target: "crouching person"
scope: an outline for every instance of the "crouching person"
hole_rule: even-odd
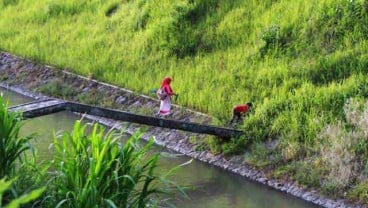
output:
[[[232,117],[229,123],[230,124],[232,124],[234,122],[239,123],[246,114],[250,109],[252,107],[252,103],[249,102],[249,103],[238,105],[234,106],[232,110]]]

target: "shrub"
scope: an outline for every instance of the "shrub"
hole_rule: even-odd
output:
[[[365,181],[360,184],[354,187],[353,187],[351,191],[349,191],[348,196],[349,198],[354,200],[357,201],[362,202],[360,203],[368,204],[368,181]]]
[[[275,24],[273,24],[264,30],[261,37],[265,44],[261,49],[260,47],[260,53],[262,57],[269,51],[281,49],[282,50],[286,49],[289,44],[291,43],[292,37],[292,27],[286,28],[281,29],[279,25]]]
[[[309,186],[316,187],[318,187],[320,184],[321,172],[320,174],[321,169],[318,169],[313,166],[309,161],[300,161],[296,163],[295,168],[295,179],[302,184]]]
[[[325,194],[336,197],[341,196],[344,192],[345,187],[346,189],[346,185],[344,182],[337,180],[339,179],[333,178],[329,178],[329,179],[324,181],[322,184],[321,189],[322,187],[322,192]]]
[[[33,137],[32,135],[28,136],[20,136],[20,131],[22,124],[22,117],[20,113],[16,112],[8,111],[8,105],[4,103],[2,95],[0,97],[0,180],[0,208],[2,203],[8,203],[7,207],[18,207],[22,204],[26,204],[32,200],[38,198],[45,189],[40,188],[39,182],[43,171],[42,171],[40,167],[34,169],[35,162],[32,154],[27,154],[29,149],[31,149],[29,142]],[[34,187],[38,187],[38,189],[33,191]],[[13,178],[7,181],[4,179],[9,179],[9,178]]]
[[[33,138],[30,136],[21,137],[19,134],[21,126],[21,122],[22,118],[20,113],[8,111],[8,105],[4,103],[2,95],[0,97],[0,178],[9,177],[13,177],[17,172],[16,167],[17,169],[16,161],[22,158],[23,153],[30,148],[29,141]]]
[[[331,185],[338,186],[336,185],[342,186],[338,188],[346,187],[351,181],[355,175],[354,173],[357,169],[358,164],[355,160],[356,156],[352,149],[357,138],[352,132],[345,132],[343,127],[341,123],[338,123],[334,126],[328,126],[325,130],[320,136],[324,139],[325,145],[321,145],[320,154],[324,161],[326,161],[329,168],[329,181],[327,184],[327,188]]]
[[[244,152],[246,147],[249,145],[250,141],[247,137],[243,136],[240,137],[234,138],[233,138],[228,142],[224,143],[221,145],[222,151],[224,155],[230,155],[239,154]]]
[[[162,181],[166,182],[163,177],[157,176],[154,172],[160,155],[156,154],[149,158],[146,155],[153,143],[153,139],[143,147],[139,147],[138,142],[140,138],[140,134],[134,134],[123,146],[119,142],[121,136],[115,134],[111,131],[104,135],[104,129],[96,124],[94,125],[91,133],[87,135],[86,130],[87,125],[81,127],[81,122],[77,120],[72,133],[64,133],[59,137],[55,137],[54,142],[56,153],[54,158],[55,164],[54,179],[51,184],[48,195],[50,196],[45,204],[61,207],[145,207],[159,203],[154,200],[154,196],[168,193],[164,185],[159,188],[155,185],[158,181]]]
[[[280,26],[278,25],[271,25],[266,29],[264,30],[262,35],[262,39],[265,43],[265,48],[266,50],[272,47],[276,47],[280,40]]]
[[[323,190],[329,193],[333,193],[337,190],[346,188],[348,186],[354,181],[358,182],[367,177],[357,178],[360,172],[364,172],[365,168],[365,164],[359,163],[362,159],[365,161],[367,157],[366,141],[368,134],[368,115],[367,111],[368,103],[367,101],[363,109],[362,103],[355,99],[349,99],[344,108],[347,122],[345,126],[342,121],[338,121],[336,124],[327,126],[319,135],[322,144],[320,147],[319,153],[323,161],[325,161],[328,168],[328,176],[323,186]]]
[[[287,176],[294,175],[295,173],[295,169],[294,165],[290,164],[286,165],[278,165],[276,169],[275,169],[273,173],[273,177],[277,178],[275,179],[280,179],[287,178]]]
[[[285,139],[283,139],[280,143],[278,149],[280,149],[283,161],[287,161],[296,160],[301,157],[302,148],[300,143],[299,143],[295,141],[288,141]]]
[[[248,154],[246,157],[247,162],[256,166],[261,167],[268,166],[271,161],[269,160],[269,156],[271,152],[272,151],[268,150],[264,143],[253,143],[251,147],[251,154]]]

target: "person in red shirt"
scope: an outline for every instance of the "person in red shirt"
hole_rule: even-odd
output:
[[[236,122],[240,122],[238,121],[242,120],[242,116],[246,114],[252,106],[252,103],[249,102],[249,103],[234,106],[232,112],[232,119],[230,120],[230,124],[232,124],[236,119]]]

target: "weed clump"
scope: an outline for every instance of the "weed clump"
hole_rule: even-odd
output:
[[[78,95],[79,92],[74,87],[69,85],[65,83],[60,80],[54,80],[42,86],[41,86],[36,90],[47,95],[59,97],[64,99],[72,97]]]
[[[330,124],[323,130],[319,136],[322,144],[319,151],[322,160],[328,169],[328,174],[322,185],[322,189],[328,194],[341,195],[353,184],[357,184],[357,190],[354,191],[356,196],[359,185],[360,184],[367,180],[366,165],[363,161],[366,161],[368,154],[367,141],[368,135],[368,101],[363,106],[360,101],[356,99],[349,99],[344,108],[347,123],[345,124],[339,120],[336,124]]]
[[[154,201],[154,196],[169,193],[162,188],[158,188],[155,184],[165,179],[155,174],[154,169],[155,171],[160,154],[156,154],[145,161],[147,153],[153,144],[153,140],[142,147],[138,145],[141,135],[138,133],[134,135],[122,146],[120,143],[121,136],[112,131],[105,134],[104,128],[96,124],[94,125],[90,134],[86,134],[86,126],[82,126],[80,121],[77,121],[71,134],[65,133],[54,139],[54,144],[56,152],[54,159],[55,173],[55,178],[51,183],[48,192],[51,197],[48,203],[55,204],[64,207],[91,207],[95,206],[134,207],[143,207],[158,203]]]

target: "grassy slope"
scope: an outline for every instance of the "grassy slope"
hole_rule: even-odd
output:
[[[320,144],[317,136],[327,124],[344,118],[343,106],[349,97],[366,98],[368,91],[367,75],[368,71],[368,0],[233,0],[229,1],[215,0],[94,0],[87,1],[72,0],[0,0],[0,48],[21,55],[87,75],[143,93],[157,87],[164,76],[170,75],[174,78],[173,89],[180,94],[179,104],[212,114],[223,124],[230,115],[230,109],[234,104],[254,101],[255,108],[242,127],[253,140],[264,141],[270,138],[280,138],[278,149],[271,153],[253,144],[255,158],[268,164],[267,155],[272,154],[278,159],[270,163],[285,168],[279,172],[287,172],[291,169],[298,175],[297,171],[293,165],[319,154]],[[247,138],[223,144],[221,149],[226,152],[242,152],[247,143]],[[301,177],[295,177],[300,181],[312,181]],[[326,192],[331,192],[331,184],[327,184]],[[316,178],[322,177],[323,173],[317,173]],[[366,161],[366,156],[358,160]],[[210,143],[215,150],[216,144]]]

